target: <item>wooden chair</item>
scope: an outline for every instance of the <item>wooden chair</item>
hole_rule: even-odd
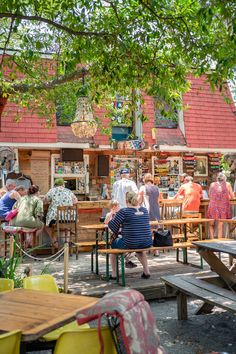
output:
[[[72,247],[71,247],[73,240],[75,244],[76,243],[78,242],[78,208],[77,204],[72,206],[61,206],[57,207],[57,211],[56,224],[52,226],[52,238],[55,239],[55,235],[58,243],[58,246],[60,246],[60,240],[62,236],[61,234],[63,231],[65,235],[64,238],[65,242],[68,242],[70,246],[70,254],[72,254]],[[55,251],[55,244],[52,244],[52,252],[54,255]],[[79,248],[76,248],[76,258],[78,258],[77,249]],[[71,237],[74,236],[74,239]]]
[[[188,236],[188,240],[194,241],[198,241],[201,237],[202,231],[202,230],[203,229],[199,229],[199,226],[194,224],[194,225],[190,223],[187,226],[189,230]],[[200,213],[187,213],[187,212],[182,214],[182,218],[201,218],[202,216],[202,214]],[[202,228],[202,224],[201,227]]]
[[[171,200],[166,199],[168,200],[162,200],[161,203],[161,219],[164,220],[174,219],[178,219],[182,218],[182,207],[183,201],[177,200]]]

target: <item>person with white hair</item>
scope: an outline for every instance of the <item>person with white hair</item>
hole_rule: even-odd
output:
[[[0,219],[4,219],[11,210],[16,201],[20,199],[21,195],[21,191],[19,190],[17,191],[15,190],[16,186],[15,180],[11,179],[8,179],[6,182],[6,187],[5,185],[7,192],[1,197],[0,202]]]
[[[209,190],[209,198],[210,200],[207,213],[207,217],[215,220],[209,224],[210,238],[213,239],[214,237],[214,229],[216,220],[218,220],[217,233],[217,237],[220,238],[222,237],[223,223],[219,219],[231,219],[232,217],[230,201],[230,198],[233,198],[234,196],[230,183],[226,182],[226,177],[224,173],[220,172],[217,176],[216,182],[211,183]]]

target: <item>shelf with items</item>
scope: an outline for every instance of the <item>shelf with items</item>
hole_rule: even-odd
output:
[[[130,171],[130,179],[134,181],[139,186],[141,182],[142,176],[142,172],[141,168],[142,164],[142,160],[143,159],[139,158],[120,155],[118,156],[113,156],[111,159],[110,167],[110,171],[111,185],[120,178],[120,169],[125,168],[129,169]]]
[[[51,186],[53,186],[56,178],[63,178],[65,182],[65,186],[76,194],[89,194],[89,178],[88,167],[89,159],[88,155],[83,155],[83,161],[61,161],[60,154],[53,154],[51,157]]]
[[[182,172],[182,159],[179,157],[172,157],[174,156],[168,157],[162,156],[158,157],[153,155],[152,160],[152,172],[154,177],[154,181],[159,187],[162,190],[166,189],[174,191],[178,190],[178,189],[180,185],[179,176]]]

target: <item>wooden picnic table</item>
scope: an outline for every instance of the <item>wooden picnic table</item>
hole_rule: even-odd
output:
[[[202,277],[196,277],[190,274],[176,275],[170,275],[160,278],[166,283],[166,289],[177,290],[177,305],[178,319],[183,320],[187,320],[187,295],[203,300],[203,303],[197,311],[196,314],[210,313],[215,306],[217,306],[235,313],[236,309],[236,297],[235,293],[236,287],[236,269],[230,269],[221,261],[221,257],[217,257],[215,253],[226,253],[236,258],[236,241],[232,241],[228,239],[211,239],[213,240],[208,240],[192,242],[201,256],[209,265],[211,269],[217,273],[219,277],[212,276]]]
[[[20,330],[22,333],[22,342],[28,342],[35,341],[47,333],[68,323],[73,321],[77,312],[82,309],[90,306],[96,303],[98,299],[93,297],[64,294],[57,294],[33,290],[19,289],[13,289],[15,290],[0,293],[0,331],[9,332],[7,331]]]
[[[235,267],[231,270],[221,261],[220,257],[216,256],[215,252],[228,254],[234,258],[236,258],[236,241],[219,241],[213,242],[210,241],[206,242],[202,241],[192,242],[197,248],[197,250],[203,259],[209,264],[210,268],[214,270],[229,288],[235,291],[236,289],[236,277],[235,273],[236,273]]]

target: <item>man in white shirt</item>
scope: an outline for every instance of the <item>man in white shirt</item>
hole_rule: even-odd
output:
[[[130,171],[126,168],[121,168],[120,173],[121,179],[117,181],[113,184],[112,195],[112,199],[118,201],[120,206],[120,209],[125,208],[127,207],[126,202],[126,193],[129,192],[133,192],[138,193],[138,189],[136,183],[133,181],[129,179],[130,175]],[[125,266],[128,268],[132,268],[137,267],[137,265],[131,261],[132,254],[126,254],[125,259]]]
[[[126,206],[126,193],[129,192],[133,192],[138,193],[138,189],[136,183],[133,181],[129,179],[130,175],[130,171],[126,168],[121,168],[120,173],[121,179],[117,181],[113,184],[112,197],[113,200],[117,200],[120,204],[120,208],[125,208]]]

